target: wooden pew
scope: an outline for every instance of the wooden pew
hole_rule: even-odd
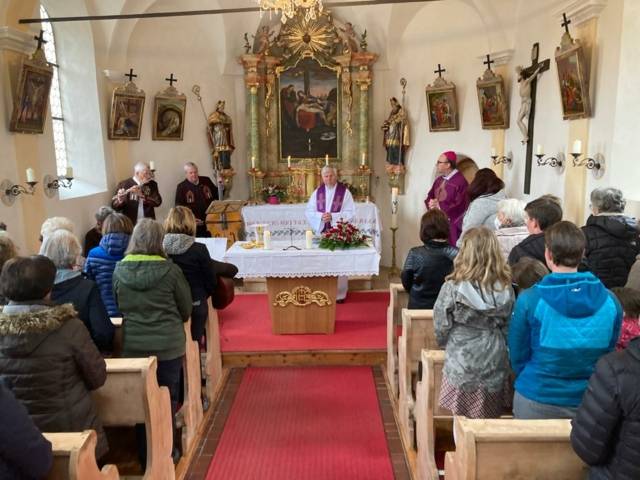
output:
[[[387,312],[387,364],[386,368],[389,385],[394,399],[397,400],[399,395],[398,382],[398,350],[397,346],[398,338],[398,327],[401,326],[401,313],[402,309],[407,307],[408,301],[408,294],[400,283],[390,283],[389,287],[390,293],[390,300]]]
[[[398,371],[399,389],[398,412],[400,432],[406,449],[415,453],[414,434],[414,421],[413,412],[415,404],[414,389],[414,382],[417,378],[418,366],[421,359],[421,353],[423,349],[438,350],[439,348],[436,342],[433,321],[433,310],[416,310],[402,309],[402,333],[398,340]]]
[[[504,419],[478,420],[455,416],[454,425],[456,440],[456,452],[447,452],[445,459],[445,480],[513,480],[540,480],[544,479],[563,480],[574,480],[586,478],[588,468],[573,451],[570,442],[571,423],[569,419],[547,420],[526,420]]]
[[[156,374],[157,362],[155,357],[148,358],[106,359],[107,371],[107,380],[102,387],[93,392],[93,397],[99,416],[105,427],[114,426],[133,426],[142,422],[146,425],[147,461],[143,480],[175,480],[175,471],[171,455],[172,449],[172,428],[170,398],[168,388],[158,386]]]
[[[182,430],[182,452],[185,453],[192,447],[203,419],[203,411],[201,395],[201,370],[199,346],[197,342],[193,341],[191,337],[191,320],[184,323],[184,327],[186,342],[185,354],[183,366],[184,388],[184,399],[181,410],[184,421],[184,427]]]
[[[224,380],[224,373],[222,365],[222,360],[220,343],[219,322],[217,311],[213,308],[210,297],[208,300],[209,311],[206,329],[207,350],[205,364],[206,388],[206,396],[212,406],[219,390],[221,390]]]
[[[444,350],[429,350],[423,349],[421,354],[422,376],[416,386],[416,403],[414,409],[417,457],[416,467],[417,479],[422,480],[439,480],[439,474],[435,459],[436,443],[440,437],[448,436],[452,434],[453,417],[450,411],[439,406],[439,400],[445,355]],[[452,441],[452,436],[448,439]]]
[[[53,466],[46,478],[48,480],[116,480],[120,479],[117,467],[113,465],[106,465],[100,470],[96,462],[95,453],[97,438],[95,430],[87,430],[83,432],[49,433],[44,433],[45,438],[52,443],[53,459]]]

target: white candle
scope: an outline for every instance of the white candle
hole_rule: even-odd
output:
[[[267,250],[271,249],[271,233],[269,230],[265,230],[263,234],[263,239],[264,249]]]
[[[572,153],[577,154],[581,154],[582,152],[582,144],[581,140],[575,140],[573,143]]]
[[[364,167],[366,164],[366,155],[363,151],[361,161],[361,165]]]
[[[325,165],[328,166],[329,164],[329,156],[327,153],[325,156]]]
[[[397,202],[398,198],[399,188],[397,187],[393,187],[391,190],[391,198],[392,204]]]
[[[496,149],[493,146],[491,149],[491,157],[497,157]]]
[[[288,168],[291,168],[291,158],[290,154],[287,158],[287,162]]]
[[[27,168],[26,170],[26,174],[27,182],[35,182],[35,173],[33,169],[31,168]]]
[[[151,171],[155,170],[155,163],[154,161],[150,161],[149,163],[149,167]]]
[[[255,169],[255,156],[252,156],[251,159],[251,168],[254,169]]]
[[[310,249],[312,248],[313,232],[310,230],[306,230],[305,235],[305,247],[306,249]]]
[[[398,217],[397,212],[392,212],[391,219],[391,228],[397,228],[398,226]]]
[[[542,156],[544,155],[543,146],[541,144],[537,144],[536,147],[536,155],[540,155]]]
[[[68,178],[72,178],[74,177],[73,172],[73,168],[71,167],[67,167],[65,177]]]

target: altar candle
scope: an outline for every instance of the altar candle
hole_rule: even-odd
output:
[[[497,157],[496,149],[492,147],[491,150],[491,157]]]
[[[264,249],[267,250],[271,249],[271,233],[269,230],[265,230],[263,234],[263,239]]]
[[[306,249],[310,249],[312,248],[313,232],[310,230],[306,230],[305,235],[305,247]]]
[[[398,202],[398,195],[399,191],[398,187],[393,187],[391,190],[391,199],[392,205]]]
[[[35,173],[33,169],[31,168],[27,168],[26,170],[26,174],[27,182],[35,182]]]
[[[68,178],[73,178],[73,168],[71,167],[67,167],[65,177]]]
[[[155,169],[155,162],[150,160],[149,165],[150,170],[154,171]]]
[[[544,156],[543,150],[543,146],[541,144],[537,144],[536,149],[536,155]]]
[[[582,152],[582,144],[581,140],[575,140],[573,143],[572,153],[577,154],[581,154]]]
[[[397,228],[398,226],[398,217],[397,210],[396,212],[392,212],[391,217],[391,228]]]
[[[254,169],[255,169],[255,156],[252,156],[251,159],[251,168]]]
[[[287,158],[287,162],[288,168],[291,168],[291,158],[290,154]]]
[[[329,156],[327,153],[325,156],[325,166],[329,166]]]
[[[366,155],[363,151],[361,161],[361,165],[364,167],[366,164]]]

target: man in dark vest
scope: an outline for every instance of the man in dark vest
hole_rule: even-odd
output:
[[[212,201],[219,199],[218,190],[210,178],[205,176],[199,176],[198,167],[192,162],[187,162],[184,166],[185,180],[178,184],[176,191],[175,202],[175,206],[184,206],[192,210],[196,219],[196,237],[211,237],[210,233],[206,230],[206,212]]]
[[[138,162],[134,167],[134,173],[133,177],[122,181],[116,186],[116,193],[112,199],[112,205],[113,209],[126,215],[135,225],[138,219],[147,218],[155,219],[155,208],[160,206],[162,202],[157,183],[153,180],[150,168],[148,164],[144,162]]]

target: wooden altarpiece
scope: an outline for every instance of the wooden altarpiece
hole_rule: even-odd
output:
[[[348,184],[357,201],[370,198],[371,174],[369,127],[369,92],[372,81],[372,66],[378,58],[377,54],[366,51],[366,40],[357,41],[353,24],[340,22],[326,10],[318,18],[307,20],[300,13],[283,24],[275,17],[271,20],[265,16],[254,37],[253,47],[245,34],[245,54],[238,58],[244,69],[247,100],[248,150],[246,159],[250,183],[250,199],[255,202],[262,202],[261,190],[268,185],[279,185],[287,189],[287,202],[304,202],[321,181],[320,170],[326,162],[338,169],[339,180]]]

